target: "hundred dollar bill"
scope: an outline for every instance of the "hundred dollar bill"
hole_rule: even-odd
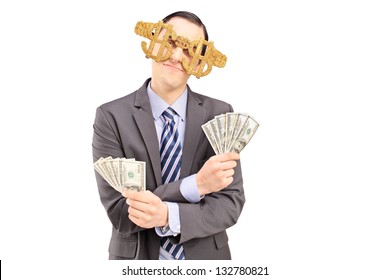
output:
[[[107,157],[105,158],[100,158],[96,163],[99,168],[103,173],[104,174],[103,178],[112,186],[116,185],[115,184],[113,177],[113,173],[112,175],[111,172],[109,168],[106,164],[107,161],[112,159],[112,157]]]
[[[207,138],[215,153],[215,154],[219,154],[218,145],[217,146],[215,135],[213,134],[213,130],[212,130],[210,122],[207,122],[201,126]]]
[[[229,152],[230,146],[236,125],[239,118],[237,113],[226,113],[226,133],[225,148],[225,152]]]
[[[135,161],[135,159],[117,158],[107,157],[105,158],[101,158],[94,163],[94,167],[97,172],[109,183],[109,185],[119,192],[123,192],[124,189],[129,189],[139,191],[144,191],[146,188],[145,163],[141,161]]]
[[[216,123],[216,126],[218,130],[220,145],[220,152],[223,153],[226,151],[226,115],[224,114],[223,114],[216,116],[214,119]]]
[[[105,159],[102,156],[101,158],[97,160],[94,164],[94,167],[95,169],[103,178],[104,179],[108,182],[108,177],[100,164],[101,161]]]
[[[112,159],[112,158],[108,160],[105,163],[106,166],[109,171],[110,176],[115,187],[119,188],[120,186],[120,184],[117,176],[116,176],[118,169],[117,163],[119,159]]]
[[[233,152],[240,153],[249,142],[259,127],[259,123],[252,117],[247,114],[230,112],[224,114],[218,115],[203,125],[202,128],[210,144],[217,155],[228,152]]]
[[[249,114],[237,113],[237,118],[234,129],[232,134],[230,144],[229,142],[229,147],[227,148],[227,152],[232,152],[233,150],[233,146],[235,142],[236,138],[237,139],[241,132],[243,127],[244,127],[246,121],[249,117]]]
[[[104,175],[102,176],[109,184],[111,186],[116,190],[119,192],[120,192],[120,188],[118,184],[117,185],[117,180],[114,178],[116,177],[115,174],[114,174],[109,162],[113,160],[112,157],[108,157],[104,158],[100,158],[96,163],[95,161],[95,170],[96,168],[96,167],[103,171]]]
[[[221,145],[221,140],[216,119],[212,119],[209,123],[212,133],[213,134],[216,141],[217,154],[222,154],[223,152]]]
[[[144,186],[146,185],[145,178],[145,162],[139,161],[122,161],[121,170],[121,183],[122,183],[121,187],[124,189],[128,189],[138,191],[145,191],[146,187]]]
[[[231,147],[232,151],[237,152],[235,153],[240,153],[242,150],[249,142],[255,133],[258,127],[259,127],[259,123],[251,117],[250,116],[246,119],[245,123],[240,132],[233,142]]]

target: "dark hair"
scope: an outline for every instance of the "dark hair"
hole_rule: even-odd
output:
[[[201,27],[202,27],[204,33],[205,39],[206,40],[208,40],[208,33],[206,27],[198,16],[193,13],[186,11],[178,11],[173,13],[172,13],[167,16],[162,20],[164,23],[168,22],[171,18],[176,17],[180,17],[185,19]]]

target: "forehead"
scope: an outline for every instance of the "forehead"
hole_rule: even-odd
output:
[[[197,40],[201,38],[204,38],[203,28],[191,22],[186,19],[179,17],[174,17],[167,22],[165,23],[172,25],[174,30],[178,36],[182,36],[186,37],[190,40]]]

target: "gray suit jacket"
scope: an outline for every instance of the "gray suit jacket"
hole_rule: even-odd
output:
[[[138,90],[128,95],[97,107],[94,125],[93,145],[93,161],[106,156],[133,158],[137,160],[146,162],[146,187],[164,201],[177,202],[179,206],[181,226],[181,234],[170,239],[176,243],[183,243],[186,259],[231,259],[226,230],[237,222],[245,201],[240,161],[235,169],[234,181],[230,186],[221,191],[207,195],[198,203],[190,203],[182,195],[179,188],[181,180],[164,185],[162,183],[159,150],[159,143],[146,89],[150,78]],[[113,189],[100,175],[96,173],[96,178],[101,201],[113,226],[109,249],[110,259],[159,259],[160,237],[155,233],[155,229],[144,229],[131,222],[128,218],[128,206],[121,194]],[[185,137],[183,149],[181,178],[197,173],[208,158],[214,155],[212,148],[202,130],[201,125],[220,114],[233,111],[232,107],[227,103],[195,93],[188,86],[188,96]]]

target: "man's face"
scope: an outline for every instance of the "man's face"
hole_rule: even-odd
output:
[[[158,79],[174,86],[186,84],[190,76],[184,69],[181,62],[182,62],[183,58],[187,59],[190,63],[191,59],[191,56],[189,56],[188,50],[184,50],[180,47],[176,47],[174,43],[170,41],[172,48],[172,54],[170,58],[164,61],[158,62],[152,61],[152,79]],[[185,19],[178,17],[176,17],[171,19],[166,23],[173,26],[173,30],[176,32],[177,36],[181,36],[186,38],[190,41],[197,40],[204,37],[203,28],[190,22]],[[154,56],[160,47],[157,43],[153,51]],[[165,35],[166,30],[163,30],[160,35],[161,37]]]

